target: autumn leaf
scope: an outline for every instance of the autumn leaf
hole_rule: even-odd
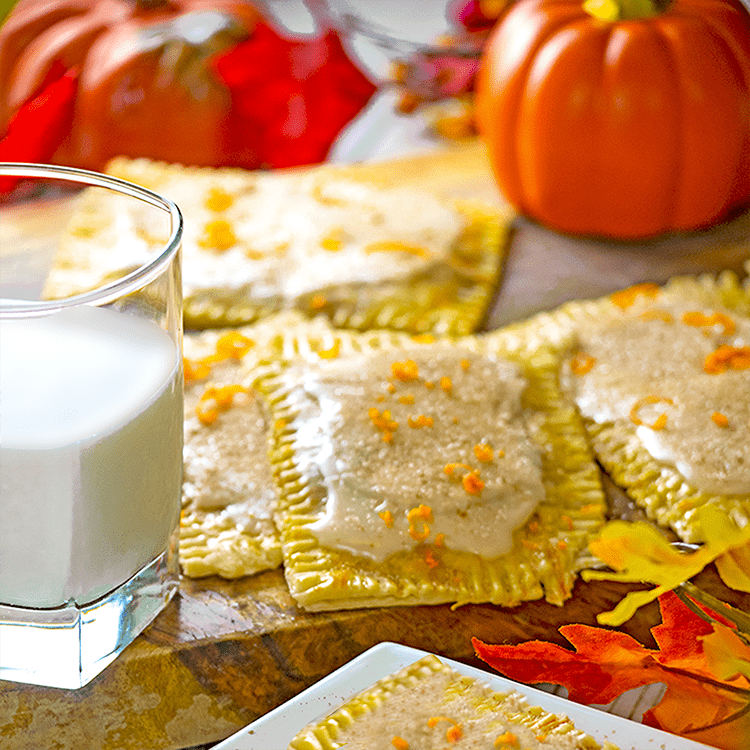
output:
[[[584,580],[607,580],[650,583],[657,587],[651,590],[631,592],[610,612],[598,614],[597,619],[601,624],[617,626],[629,619],[642,606],[656,599],[662,594],[676,588],[697,574],[713,561],[726,584],[739,590],[750,591],[750,577],[746,571],[750,569],[750,524],[742,530],[724,513],[712,506],[703,506],[695,511],[703,531],[705,543],[694,552],[684,553],[673,547],[662,534],[649,523],[639,522],[611,521],[602,528],[598,537],[590,543],[591,551],[615,571],[584,570],[581,574]]]
[[[727,586],[736,590],[750,593],[750,543],[729,550],[715,559],[715,565],[720,576]]]
[[[750,649],[727,622],[718,616],[704,617],[692,611],[672,592],[659,596],[663,622],[651,629],[658,648],[649,649],[625,633],[579,624],[562,626],[559,630],[575,650],[542,641],[533,641],[517,645],[489,645],[477,639],[472,641],[478,657],[507,677],[526,683],[550,683],[566,686],[571,700],[586,704],[607,704],[627,690],[655,683],[665,683],[666,691],[659,704],[645,713],[643,719],[646,724],[726,750],[746,750],[750,733]]]

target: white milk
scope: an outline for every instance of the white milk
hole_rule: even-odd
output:
[[[31,607],[57,607],[72,599],[79,605],[89,603],[120,585],[165,550],[179,515],[183,411],[178,348],[168,334],[152,322],[106,309],[84,306],[44,317],[20,320],[0,319],[0,603]]]

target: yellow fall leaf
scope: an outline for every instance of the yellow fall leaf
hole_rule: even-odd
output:
[[[722,680],[731,681],[737,678],[741,675],[750,680],[750,646],[746,643],[731,629],[725,626],[714,623],[712,633],[702,637],[703,649],[707,664],[716,677]]]
[[[730,550],[715,559],[715,564],[720,576],[726,585],[733,589],[745,592],[750,594],[750,543]]]
[[[629,593],[612,611],[599,614],[596,619],[602,624],[617,626],[628,620],[638,608],[658,598],[660,594],[675,588],[699,573],[708,564],[715,561],[725,583],[732,588],[732,583],[738,584],[741,591],[750,583],[747,562],[750,555],[750,526],[741,529],[723,512],[712,506],[704,506],[696,510],[706,542],[694,552],[683,553],[674,548],[657,529],[645,522],[612,521],[605,525],[597,538],[590,543],[590,550],[615,572],[586,570],[581,573],[584,580],[606,580],[651,583],[657,587],[651,590]]]

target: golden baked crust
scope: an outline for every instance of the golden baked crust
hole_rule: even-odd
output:
[[[588,564],[587,542],[604,522],[605,502],[598,475],[575,409],[563,397],[557,385],[557,360],[551,350],[528,347],[528,339],[498,333],[482,337],[467,337],[459,342],[435,342],[424,348],[449,353],[464,352],[468,363],[487,357],[514,362],[529,383],[520,400],[525,414],[535,423],[533,441],[540,455],[543,499],[535,511],[513,534],[510,551],[489,559],[477,551],[467,552],[439,544],[436,536],[392,554],[384,561],[321,545],[312,527],[326,515],[330,483],[337,472],[358,471],[359,464],[377,468],[380,453],[358,454],[361,424],[333,442],[327,433],[320,400],[302,382],[315,377],[316,365],[311,360],[303,369],[280,366],[257,384],[273,411],[274,431],[271,457],[280,493],[277,521],[282,537],[285,573],[292,595],[304,609],[319,610],[418,604],[488,602],[509,606],[543,597],[558,605],[569,597],[578,571]],[[345,373],[350,360],[360,368],[362,358],[386,356],[390,362],[399,360],[416,345],[406,337],[382,332],[360,335],[338,331],[323,343],[321,367],[339,357]],[[445,491],[447,478],[427,485],[418,497],[405,492],[389,498],[375,488],[356,488],[361,479],[355,479],[354,497],[361,498],[362,513],[373,513],[373,504],[396,499],[422,514],[413,524],[420,533],[433,522],[428,518],[430,503]],[[426,424],[427,412],[409,422],[412,428],[446,430],[445,423]],[[367,413],[374,415],[370,401],[363,398],[359,423],[369,424]],[[386,452],[383,458],[383,476],[394,477]],[[320,457],[328,450],[335,458],[335,470]],[[349,410],[358,403],[356,395],[341,402]],[[420,454],[416,463],[430,464],[430,456]],[[403,536],[404,519],[394,519]],[[312,344],[310,359],[315,359],[316,344]],[[393,399],[409,395],[398,390]],[[435,512],[435,529],[440,526]],[[484,436],[477,434],[477,446]]]
[[[312,169],[262,173],[231,169],[195,168],[122,158],[113,160],[106,171],[174,198],[185,215],[182,271],[186,328],[237,327],[283,309],[294,308],[311,317],[323,313],[337,326],[357,329],[388,328],[411,332],[470,333],[479,327],[498,281],[513,216],[474,202],[445,202],[417,189],[389,185],[371,175],[365,165],[349,167],[320,166]],[[123,219],[128,201],[89,191],[62,244],[45,288],[45,296],[58,297],[89,289],[122,275],[142,263],[163,238],[164,228],[153,226],[141,215]]]
[[[747,404],[741,399],[727,408],[739,411],[733,424],[723,425],[718,410],[713,417],[708,403],[721,397],[718,388],[722,374],[705,376],[690,359],[702,359],[697,346],[675,352],[675,361],[683,362],[687,371],[694,367],[695,377],[715,381],[676,393],[665,383],[654,377],[620,418],[596,418],[584,415],[584,422],[598,460],[617,485],[623,488],[652,519],[676,532],[686,542],[700,542],[703,536],[694,511],[703,504],[712,504],[723,510],[741,527],[750,522],[750,494],[745,491],[718,491],[699,486],[684,473],[698,467],[687,465],[681,472],[671,460],[654,458],[643,439],[653,432],[677,429],[688,405],[706,405],[704,441],[708,452],[714,433],[738,446],[731,460],[742,462],[742,447],[750,441],[743,438],[750,425],[747,415]],[[553,342],[571,355],[587,356],[600,332],[613,324],[624,325],[630,320],[652,320],[656,337],[656,327],[683,326],[681,310],[694,311],[692,329],[711,348],[724,344],[747,345],[733,325],[723,326],[720,315],[726,314],[737,320],[746,320],[750,314],[750,289],[742,286],[734,274],[727,272],[717,277],[676,277],[661,288],[654,285],[639,285],[602,299],[569,303],[550,313],[544,313],[511,328],[517,331],[534,330],[540,341]],[[587,375],[571,376],[568,363],[566,383],[582,405]],[[750,370],[730,370],[723,375],[733,378],[747,388]],[[628,359],[625,348],[617,357]]]
[[[180,560],[183,573],[191,578],[212,575],[235,578],[278,567],[282,563],[281,542],[273,521],[276,504],[276,492],[268,457],[269,432],[265,412],[252,386],[266,360],[274,358],[297,338],[295,332],[302,327],[308,336],[316,330],[328,330],[328,325],[307,321],[297,314],[287,313],[269,317],[261,322],[238,329],[215,329],[186,335],[184,341],[185,383],[185,433],[183,493],[180,532]]]
[[[380,680],[348,701],[329,716],[304,728],[290,741],[289,750],[333,750],[344,747],[351,750],[392,750],[396,748],[434,748],[471,743],[471,747],[484,748],[522,747],[531,750],[599,750],[599,743],[581,731],[566,716],[550,714],[541,708],[529,706],[525,697],[514,691],[503,693],[493,691],[481,681],[459,674],[434,656],[429,655],[389,676]],[[608,750],[617,749],[607,742]]]

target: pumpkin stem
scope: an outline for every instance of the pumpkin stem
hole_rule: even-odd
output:
[[[612,22],[620,20],[648,18],[656,16],[664,12],[669,4],[669,0],[585,0],[582,7],[590,15],[603,21]]]

